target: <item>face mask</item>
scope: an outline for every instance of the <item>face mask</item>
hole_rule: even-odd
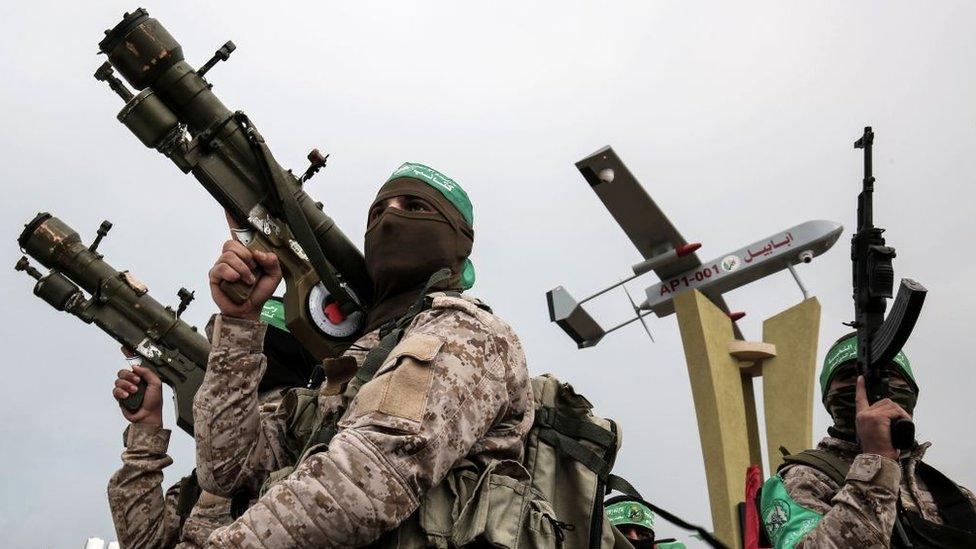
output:
[[[905,410],[909,415],[913,415],[914,409],[917,402],[917,395],[910,387],[893,387],[889,387],[890,399],[891,400]]]
[[[856,408],[855,399],[856,387],[852,385],[836,389],[828,392],[824,400],[825,407],[832,418],[834,422],[833,428],[838,432],[849,435],[853,435],[856,430],[855,424]]]
[[[855,400],[856,386],[848,386],[828,392],[824,403],[834,422],[833,428],[843,434],[854,434],[856,429],[855,419],[856,415],[856,407]],[[890,387],[889,391],[891,400],[905,410],[911,416],[917,402],[917,394],[911,389],[907,387]]]
[[[434,290],[460,289],[460,270],[464,260],[470,252],[472,240],[460,234],[440,212],[408,212],[394,208],[387,208],[379,217],[370,223],[365,236],[365,257],[367,270],[373,282],[375,299],[367,321],[367,331],[377,328],[386,322],[402,315],[419,297],[419,292],[432,274],[443,268],[449,268],[455,275]]]
[[[454,229],[441,214],[434,212],[407,212],[389,207],[372,223],[365,236],[365,255],[367,270],[374,284],[377,301],[382,301],[384,296],[388,296],[419,287],[437,270],[446,267],[456,271],[459,264],[457,257],[457,240]]]
[[[654,549],[655,545],[655,541],[652,539],[643,539],[645,540],[640,540],[632,541],[634,540],[629,540],[632,546],[636,549]]]

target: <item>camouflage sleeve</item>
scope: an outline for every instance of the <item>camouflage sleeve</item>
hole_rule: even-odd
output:
[[[896,515],[896,504],[902,472],[897,462],[874,454],[862,454],[856,457],[848,473],[843,487],[839,487],[826,475],[808,466],[796,465],[784,470],[781,475],[772,477],[763,485],[762,502],[762,519],[767,532],[776,549],[806,548],[888,548]]]
[[[261,413],[268,408],[259,406],[257,387],[267,365],[262,350],[267,324],[219,315],[212,320],[212,344],[206,374],[194,400],[194,436],[196,444],[197,477],[202,488],[214,494],[228,496],[241,486],[257,489],[269,473],[279,468],[283,458],[276,416],[272,413]]]
[[[371,542],[400,523],[415,510],[426,491],[444,477],[457,460],[467,455],[486,432],[513,407],[509,403],[529,387],[524,357],[513,335],[505,325],[491,326],[470,315],[453,311],[432,311],[426,322],[413,328],[393,350],[372,380],[363,386],[340,423],[340,431],[326,448],[304,460],[290,476],[273,487],[235,523],[212,534],[208,547],[278,548],[283,547],[357,547]],[[531,424],[531,406],[525,415]]]
[[[172,459],[166,454],[171,431],[155,426],[131,423],[124,433],[125,449],[122,455],[123,466],[110,478],[107,490],[110,508],[120,546],[124,548],[169,548],[176,544],[179,533],[179,518],[176,512],[179,484],[174,485],[164,495],[161,485],[163,478],[163,469],[172,463]]]

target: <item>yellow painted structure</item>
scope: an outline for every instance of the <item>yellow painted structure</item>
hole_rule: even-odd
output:
[[[704,462],[714,533],[722,541],[733,548],[740,537],[736,505],[742,498],[745,471],[749,464],[761,461],[751,378],[743,376],[739,370],[738,361],[728,353],[728,345],[734,338],[731,322],[727,315],[698,291],[680,293],[674,299],[695,406]],[[747,399],[752,409],[747,413]]]
[[[783,445],[795,451],[809,447],[812,442],[812,402],[820,308],[816,298],[811,298],[765,321],[763,342],[744,342],[735,340],[731,319],[698,290],[677,295],[674,301],[689,374],[699,430],[715,535],[731,547],[741,546],[737,505],[743,499],[745,472],[749,465],[762,465],[756,402],[753,387],[754,377],[764,376],[764,414],[770,467],[774,469],[780,461],[778,447]]]
[[[774,473],[783,460],[778,447],[783,446],[793,452],[798,452],[811,447],[813,442],[813,429],[812,425],[817,366],[816,361],[821,310],[819,301],[812,297],[764,321],[763,326],[763,340],[776,346],[778,355],[762,363],[763,402],[769,473]]]

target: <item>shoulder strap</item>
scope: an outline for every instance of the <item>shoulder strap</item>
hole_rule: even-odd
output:
[[[202,491],[197,479],[196,468],[190,474],[179,481],[179,493],[176,508],[176,512],[180,519],[180,529],[182,529],[183,525],[191,513],[193,508],[199,499]]]
[[[534,423],[538,438],[565,455],[580,463],[595,473],[601,480],[605,480],[612,467],[610,451],[616,449],[617,436],[614,432],[589,422],[561,414],[555,408],[540,407],[535,410]],[[586,440],[597,445],[602,452],[588,448],[576,439]]]
[[[916,472],[932,495],[938,509],[946,524],[970,532],[976,531],[976,510],[969,499],[962,491],[959,486],[940,472],[929,465],[920,461],[916,466]]]
[[[380,328],[381,340],[367,354],[362,365],[356,375],[357,379],[363,384],[371,380],[392,350],[401,340],[406,329],[420,313],[430,308],[432,300],[428,294],[431,288],[450,278],[452,272],[448,269],[441,269],[433,274],[426,283],[417,301],[409,308],[405,314],[396,320]]]
[[[343,396],[347,403],[352,401],[361,386],[372,380],[393,349],[401,340],[407,328],[420,313],[430,308],[432,300],[428,295],[429,290],[434,286],[450,278],[452,272],[448,269],[441,269],[433,274],[426,283],[418,299],[402,317],[386,324],[380,328],[380,341],[368,352],[353,381],[349,383]],[[338,431],[338,424],[341,414],[336,414],[332,417],[325,417],[306,442],[299,459],[304,456],[311,447],[320,444],[328,444]]]
[[[809,449],[797,454],[791,454],[783,457],[784,461],[777,470],[778,472],[788,465],[800,464],[805,465],[813,468],[828,476],[832,480],[839,485],[843,485],[845,481],[850,468],[850,464],[830,452],[818,449]]]

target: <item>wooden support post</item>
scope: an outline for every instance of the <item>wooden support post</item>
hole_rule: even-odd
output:
[[[729,353],[729,344],[734,338],[731,319],[698,291],[688,291],[677,295],[674,301],[688,368],[699,430],[706,475],[714,534],[729,547],[741,546],[737,505],[743,496],[745,470],[751,464],[761,464],[755,406],[751,377],[742,375],[737,360]]]
[[[821,310],[819,301],[812,297],[764,321],[763,326],[763,341],[775,345],[777,354],[762,363],[764,413],[769,470],[771,475],[782,462],[782,456],[778,448],[782,445],[794,453],[812,447],[812,421],[817,351]]]

